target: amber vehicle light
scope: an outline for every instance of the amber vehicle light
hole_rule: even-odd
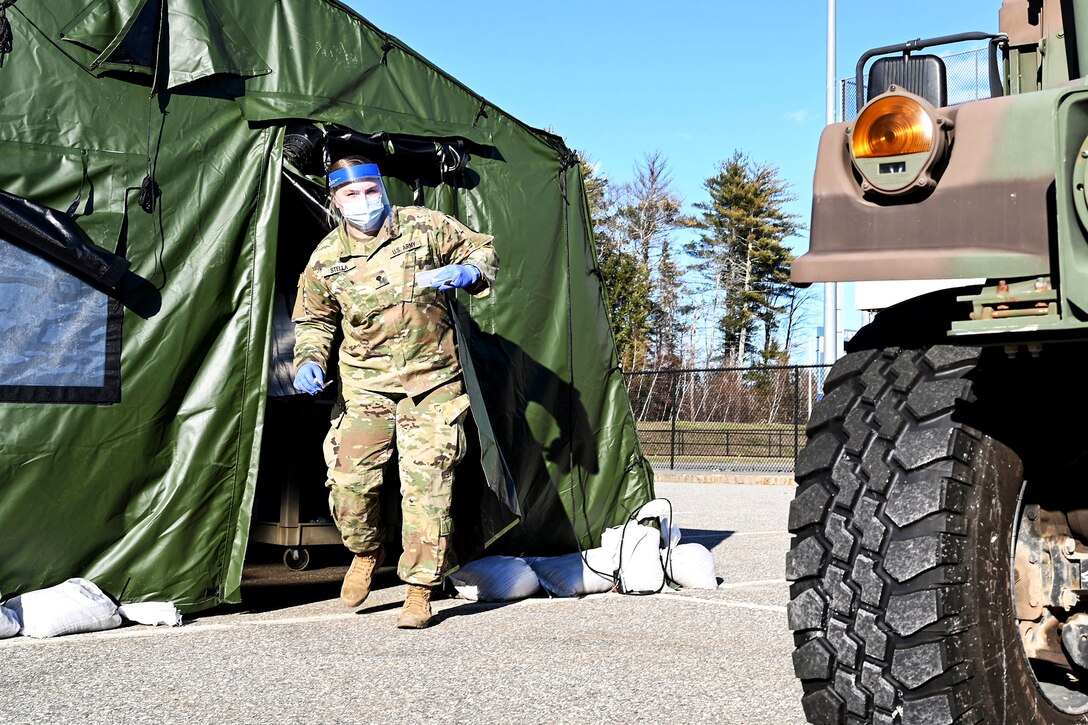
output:
[[[904,96],[888,96],[876,101],[866,108],[856,121],[852,136],[852,150],[855,158],[875,158],[927,152],[933,147],[936,124],[918,102]]]

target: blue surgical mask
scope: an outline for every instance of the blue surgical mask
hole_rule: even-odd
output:
[[[380,227],[388,209],[381,198],[354,200],[343,205],[342,212],[345,219],[355,227],[369,234],[376,232]]]

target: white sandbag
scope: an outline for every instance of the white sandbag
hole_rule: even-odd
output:
[[[540,583],[537,576],[524,559],[518,557],[502,556],[491,556],[478,559],[467,564],[447,577],[459,595],[467,599],[477,601],[511,601],[529,597],[540,591]]]
[[[603,547],[588,550],[584,552],[586,564],[591,571],[599,572],[601,576],[607,576],[610,582],[614,585],[615,581],[615,570],[616,564],[612,553]]]
[[[670,548],[676,546],[681,538],[681,529],[671,522],[671,502],[666,499],[653,499],[634,511],[628,518],[626,524],[611,527],[602,532],[601,547],[610,556],[615,560],[619,553],[619,546],[625,526],[639,525],[641,521],[657,519],[659,526],[659,533],[662,548]]]
[[[75,633],[99,631],[118,627],[122,621],[117,605],[92,582],[81,578],[73,578],[56,586],[23,594],[13,598],[4,605],[13,611],[22,623],[22,634],[36,638],[43,638]]]
[[[643,505],[629,516],[629,521],[637,523],[649,519],[658,519],[660,526],[662,544],[666,549],[677,545],[681,538],[681,530],[671,522],[671,518],[673,514],[671,502],[667,499],[658,498],[650,501]]]
[[[617,573],[617,590],[623,593],[656,593],[664,588],[666,579],[664,567],[665,555],[676,547],[681,537],[681,531],[672,521],[673,512],[671,503],[668,499],[658,498],[648,502],[630,514],[625,524],[608,528],[602,533],[600,552],[596,556],[609,562],[608,569]],[[657,527],[639,523],[647,520],[656,522]],[[601,570],[603,566],[593,565],[595,569]]]
[[[154,626],[162,625],[169,626],[180,626],[182,622],[182,615],[172,602],[139,602],[135,603],[124,604],[119,607],[118,612],[122,618],[140,624]]]
[[[661,531],[651,526],[636,524],[631,521],[615,534],[619,541],[614,544],[609,540],[609,546],[614,545],[617,550],[616,567],[618,571],[618,590],[624,593],[647,593],[658,592],[664,587],[665,575],[661,557]]]
[[[669,580],[683,588],[704,589],[716,589],[718,585],[713,556],[709,549],[699,543],[687,543],[674,547],[669,554],[667,561],[668,566],[667,573]],[[665,550],[661,554],[665,562]]]
[[[537,576],[542,587],[554,597],[573,597],[609,591],[614,587],[614,581],[609,574],[612,570],[607,557],[602,557],[599,553],[594,553],[592,559],[601,562],[603,566],[588,566],[581,553],[576,552],[565,555],[546,557],[528,557],[526,560]],[[596,573],[593,568],[602,573]],[[587,550],[586,555],[591,555]],[[598,552],[602,550],[590,550]]]
[[[0,606],[0,639],[8,638],[17,635],[21,629],[21,624],[16,614],[5,606]]]

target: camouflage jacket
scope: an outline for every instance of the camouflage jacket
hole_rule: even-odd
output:
[[[447,293],[416,283],[415,273],[453,263],[475,265],[482,273],[480,281],[466,291],[480,298],[489,294],[496,278],[498,262],[491,236],[474,231],[448,215],[422,207],[394,207],[376,236],[360,239],[351,237],[342,223],[318,244],[301,276],[292,320],[296,323],[295,370],[308,361],[326,367],[337,322],[344,335],[339,357],[340,372],[345,386],[381,392],[403,392],[414,396],[456,376],[461,371],[445,297]]]

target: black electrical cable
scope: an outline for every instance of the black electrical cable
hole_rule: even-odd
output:
[[[570,205],[566,177],[567,172],[575,165],[576,157],[570,155],[562,159],[562,164],[557,176],[564,207],[563,223],[566,257],[567,311],[568,333],[568,362],[570,373],[570,385],[568,391],[568,404],[569,428],[572,437],[568,449],[568,462],[571,478],[570,491],[574,492],[575,463],[574,458],[574,439],[575,423],[574,419],[576,386],[575,381],[572,282],[572,261],[570,231],[568,218]],[[575,534],[580,556],[586,568],[597,575],[614,581],[613,591],[624,593],[620,588],[619,573],[622,563],[622,550],[626,527],[621,531],[620,550],[620,562],[614,572],[608,573],[599,571],[590,564],[581,538],[577,532],[577,519],[575,515]],[[581,506],[572,506],[575,511],[581,508],[585,525],[585,536],[591,536],[590,523],[587,508],[587,495],[584,471],[578,471],[578,487],[581,493]],[[634,513],[627,511],[627,522]],[[671,545],[667,554],[667,561],[671,554]],[[670,528],[672,506],[670,501]]]
[[[616,574],[616,590],[623,594],[638,596],[652,595],[662,592],[669,578],[669,567],[673,545],[672,536],[672,531],[674,514],[671,500],[662,498],[660,500],[665,501],[669,507],[665,562],[661,562],[659,553],[656,560],[662,565],[662,582],[657,589],[641,591],[625,591],[622,586],[620,575],[623,565],[623,558],[624,542],[629,525],[642,507],[633,512],[629,513],[621,531]],[[659,527],[663,526],[660,516],[656,517]],[[666,535],[662,527],[659,534]],[[661,540],[659,537],[659,551]]]
[[[566,175],[570,167],[569,160],[564,158],[557,174],[557,179],[564,208],[563,225],[566,259],[566,268],[565,272],[566,284],[568,336],[568,363],[570,374],[570,384],[568,390],[568,423],[571,439],[568,443],[568,463],[571,484],[570,489],[573,494],[575,473],[574,446],[575,422],[574,418],[575,402],[575,371],[574,348],[572,283],[572,261],[569,222],[570,205],[567,186]],[[582,493],[581,504],[586,536],[590,536],[590,526],[586,502],[585,479],[579,475],[579,487]],[[575,516],[575,535],[580,554],[585,566],[598,575],[609,576],[595,570],[588,562],[585,549],[582,544],[582,540],[577,531],[577,521]],[[576,512],[579,506],[571,506]]]
[[[575,373],[574,350],[571,247],[569,225],[570,205],[567,186],[566,175],[571,165],[569,158],[563,158],[557,177],[564,206],[563,224],[566,258],[566,266],[568,342],[568,362],[571,378],[568,393],[569,430],[571,431],[571,440],[568,447],[568,462],[571,478],[571,491],[574,492],[574,480],[575,470],[573,437],[575,429],[574,413]],[[608,573],[599,571],[589,563],[587,554],[577,530],[577,517],[575,513],[574,531],[581,558],[585,567],[602,578],[613,580],[613,591],[617,590],[618,584],[617,572]],[[589,517],[587,507],[587,495],[584,477],[580,474],[578,480],[581,493],[581,505],[571,507],[576,511],[581,508],[585,525],[585,536],[591,536]]]
[[[159,33],[156,40],[155,57],[151,89],[148,100],[146,148],[146,173],[139,187],[137,203],[146,213],[150,214],[154,211],[159,192],[159,188],[154,177],[154,167],[151,142],[152,132],[152,109],[154,100],[158,92],[159,83],[162,71],[160,67],[166,8],[164,2],[160,7],[160,18]],[[163,126],[165,122],[165,113],[163,113]],[[162,131],[160,126],[160,143]],[[160,112],[162,102],[160,98]]]

